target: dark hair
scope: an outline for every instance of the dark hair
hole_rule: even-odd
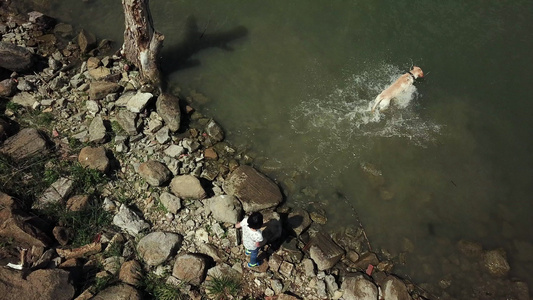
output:
[[[247,221],[248,225],[248,227],[254,229],[258,229],[262,227],[263,223],[263,216],[262,214],[258,212],[254,212],[249,216]]]

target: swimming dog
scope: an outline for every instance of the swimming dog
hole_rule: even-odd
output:
[[[416,66],[412,66],[414,67],[408,72],[402,75],[392,84],[388,88],[383,91],[376,97],[372,106],[371,110],[373,113],[377,107],[379,111],[380,110],[384,110],[388,108],[392,99],[396,98],[400,94],[413,84],[416,79],[424,77],[422,69]]]

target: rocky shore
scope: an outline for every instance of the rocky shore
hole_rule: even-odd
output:
[[[224,140],[224,132],[217,122],[194,109],[195,95],[184,96],[175,88],[163,93],[140,84],[137,72],[132,65],[110,52],[110,43],[84,31],[76,32],[72,28],[38,12],[22,13],[0,6],[0,68],[0,104],[3,114],[0,120],[0,238],[0,294],[25,299],[390,299],[437,299],[434,295],[392,273],[394,262],[373,252],[362,227],[351,228],[340,234],[331,234],[322,228],[326,217],[288,205],[277,183],[254,168],[250,157]],[[261,256],[263,265],[249,269],[235,224],[244,216],[258,210],[265,216],[264,236],[266,240]],[[503,278],[510,270],[504,252],[498,250],[484,251],[477,243],[463,242],[458,246],[475,260],[479,259],[495,278]],[[515,299],[529,299],[528,286],[523,282],[501,280],[492,288],[503,289]],[[485,287],[476,294],[466,293],[476,299],[488,299]],[[439,299],[453,299],[445,295]]]

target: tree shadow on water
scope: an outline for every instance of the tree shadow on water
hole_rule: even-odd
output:
[[[169,74],[178,70],[195,67],[201,64],[198,59],[191,59],[192,56],[204,49],[216,47],[228,51],[234,51],[228,44],[232,41],[245,37],[249,31],[243,26],[237,26],[224,32],[207,33],[208,27],[201,30],[199,29],[196,17],[190,16],[186,19],[184,39],[179,43],[163,49],[162,54],[164,63],[162,64],[162,68],[165,74]]]

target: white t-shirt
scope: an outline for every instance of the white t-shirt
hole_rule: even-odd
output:
[[[256,242],[262,242],[263,240],[262,233],[260,229],[254,230],[248,227],[247,219],[249,218],[245,217],[240,223],[242,230],[242,238],[244,247],[249,250],[254,250],[259,247],[256,246]]]

